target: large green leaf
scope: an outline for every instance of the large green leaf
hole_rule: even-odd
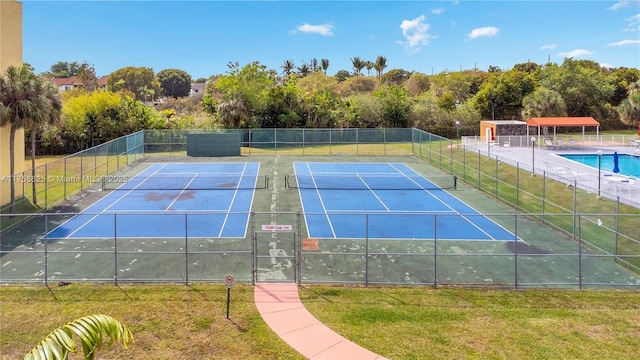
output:
[[[109,348],[113,342],[120,342],[126,350],[133,341],[133,337],[132,333],[126,326],[115,319],[107,315],[98,314],[83,317],[70,322],[55,330],[46,337],[23,358],[26,360],[62,360],[67,359],[69,352],[76,352],[77,346],[72,337],[73,332],[80,338],[85,358],[89,360],[94,359],[96,349],[102,345],[103,341],[103,332],[109,336]]]

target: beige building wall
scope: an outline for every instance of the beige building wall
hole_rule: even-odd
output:
[[[22,65],[22,3],[11,0],[0,0],[0,72],[4,72],[7,67],[11,65],[18,66]],[[7,204],[10,200],[10,183],[7,179],[10,174],[10,160],[9,153],[10,135],[9,126],[0,128],[0,204]],[[25,142],[23,129],[16,132],[15,143],[15,172],[18,173],[24,171]],[[16,197],[21,197],[22,185],[23,184],[16,182]]]

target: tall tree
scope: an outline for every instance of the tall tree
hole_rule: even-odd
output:
[[[605,118],[608,111],[606,108],[607,100],[611,99],[614,92],[614,87],[606,78],[601,69],[590,62],[578,61],[569,58],[564,60],[563,65],[548,64],[540,71],[540,85],[549,89],[554,90],[561,94],[567,106],[567,116],[591,116],[597,119],[601,120]]]
[[[533,92],[525,96],[522,101],[523,106],[522,115],[522,119],[527,120],[533,117],[562,117],[567,115],[567,107],[561,95],[555,91],[540,87]]]
[[[412,72],[402,69],[393,69],[386,73],[382,75],[380,79],[383,84],[390,85],[402,85],[410,76]]]
[[[293,70],[295,69],[295,65],[293,61],[291,60],[285,60],[285,61],[281,67],[283,70],[283,72],[281,73],[287,77],[292,74]]]
[[[31,151],[31,171],[32,179],[36,179],[36,137],[38,128],[46,124],[51,125],[59,123],[61,119],[62,103],[58,95],[58,90],[56,86],[49,82],[38,76],[34,80],[35,91],[45,97],[48,107],[45,111],[39,113],[40,117],[34,117],[29,121],[30,129]],[[32,201],[34,205],[37,205],[37,199],[36,182],[32,180]]]
[[[57,78],[67,78],[71,76],[78,76],[80,68],[81,65],[76,62],[71,62],[71,63],[64,61],[59,61],[51,66],[50,71],[51,75]]]
[[[50,108],[50,104],[46,96],[42,93],[43,89],[38,84],[40,80],[28,66],[9,66],[0,78],[0,126],[10,125],[10,139],[9,146],[10,168],[10,194],[11,202],[10,209],[11,213],[15,213],[15,137],[17,130],[31,124],[34,119],[45,119]]]
[[[249,126],[250,112],[242,98],[232,98],[221,103],[218,108],[221,119],[224,123],[226,128],[232,129],[241,128],[245,128]]]
[[[422,73],[416,72],[411,74],[408,80],[406,81],[405,86],[411,96],[416,96],[430,89],[430,81],[428,76]]]
[[[634,126],[640,124],[640,80],[628,85],[629,96],[622,101],[615,109],[619,116],[622,123],[626,125],[632,125]]]
[[[387,66],[386,64],[387,58],[381,55],[376,58],[374,65],[374,69],[376,70],[377,74],[378,81],[380,82],[384,70]]]
[[[164,95],[175,98],[188,96],[191,89],[192,78],[186,71],[178,69],[166,69],[158,72],[157,76],[159,81]]]
[[[401,86],[384,86],[373,92],[373,96],[381,102],[386,127],[393,128],[403,128],[409,126],[409,117],[411,109],[411,105],[407,97],[407,92],[405,88]]]
[[[204,91],[214,99],[219,99],[220,103],[218,110],[220,114],[231,109],[246,109],[246,111],[229,111],[229,113],[239,113],[246,114],[246,117],[241,117],[244,121],[238,122],[247,127],[255,122],[251,118],[259,106],[260,102],[266,91],[271,87],[276,86],[276,71],[267,69],[265,65],[263,65],[258,62],[253,62],[246,65],[241,68],[237,67],[233,69],[224,76],[219,77],[211,87],[207,87]]]
[[[351,75],[349,71],[345,70],[340,70],[334,75],[338,82],[342,82],[351,77]]]
[[[297,70],[300,77],[304,77],[312,73],[311,67],[306,63],[302,62],[304,63],[299,67],[297,67]]]
[[[480,112],[485,119],[519,119],[522,115],[522,101],[523,97],[534,91],[535,84],[533,75],[515,70],[510,70],[505,72],[493,73],[489,81],[483,84],[480,90],[473,98],[475,108]]]
[[[366,61],[365,64],[365,66],[367,70],[367,76],[371,76],[371,71],[374,66],[374,63],[370,61]]]
[[[138,100],[143,100],[148,94],[148,90],[153,90],[155,95],[161,93],[161,86],[153,70],[154,69],[143,67],[126,67],[117,70],[110,74],[107,83],[108,89],[111,91],[127,90],[134,94],[135,98]]]
[[[82,82],[84,88],[88,91],[93,91],[97,89],[98,85],[98,78],[97,78],[94,66],[87,63],[88,62],[83,62],[80,66],[78,70],[78,77]]]
[[[321,59],[321,67],[324,74],[326,75],[328,67],[329,67],[329,61],[330,60],[322,58],[324,59]]]
[[[312,58],[310,62],[310,68],[312,73],[316,72],[319,68],[318,64],[318,60],[316,58]]]
[[[359,57],[355,57],[350,59],[352,63],[353,71],[354,75],[361,75],[361,73],[362,69],[366,67],[366,62]]]

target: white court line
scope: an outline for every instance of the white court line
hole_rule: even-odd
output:
[[[379,198],[375,192],[366,182],[360,175],[359,173],[355,173],[356,177],[368,188],[371,193],[383,206],[387,211],[391,211],[382,200],[382,199]]]
[[[452,210],[453,213],[457,214],[466,221],[481,232],[483,233],[492,240],[498,240],[495,238],[479,226],[465,216],[460,213],[454,208],[452,207],[430,191],[426,189],[424,191],[428,193],[431,196],[436,199],[447,207]],[[466,205],[478,214],[486,218],[487,217],[483,215],[472,207],[461,201],[461,200],[454,196],[457,200]],[[388,164],[401,173],[407,175],[392,164]],[[490,221],[499,226],[501,226],[488,218],[486,219]],[[511,233],[511,232],[503,228],[507,232]],[[410,178],[409,176],[406,177]]]
[[[191,179],[188,183],[180,192],[175,198],[167,207],[164,211],[169,211],[175,202],[178,201],[184,192],[187,191],[187,190],[189,186],[195,179],[198,175],[198,173],[194,173],[196,174],[192,174],[192,178]]]
[[[232,207],[233,207],[236,196],[240,187],[241,181],[243,177],[247,167],[247,163],[245,161],[242,173],[240,175],[240,180],[239,180],[228,208],[225,217],[218,235],[218,237],[222,237],[222,234],[227,222]]]
[[[154,172],[148,177],[138,184],[135,187],[128,191],[113,202],[108,206],[95,215],[94,216],[65,237],[63,239],[68,239],[76,233],[87,225],[96,218],[102,214],[107,213],[110,208],[123,198],[133,191],[139,186],[145,182],[149,178],[155,174],[168,164],[163,164],[159,169]]]
[[[312,180],[313,180],[314,186],[315,187],[318,198],[321,204],[326,218],[332,233],[334,239],[336,236],[334,228],[329,217],[329,215],[326,208],[324,204],[324,202],[321,196],[308,162],[305,162],[306,165]],[[307,222],[306,211],[305,213],[305,220],[307,231],[310,231],[308,230],[309,228]],[[298,190],[300,194],[300,197],[302,199],[301,193],[301,189],[299,188]],[[295,166],[294,168],[294,176],[295,174]]]

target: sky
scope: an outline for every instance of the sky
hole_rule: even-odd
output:
[[[153,1],[47,1],[23,0],[23,60],[34,66],[37,73],[48,71],[55,62],[63,61],[93,64],[98,76],[105,75],[125,66],[150,67],[156,72],[171,68],[185,70],[195,79],[225,73],[229,62],[245,65],[255,61],[281,73],[284,61],[291,60],[297,66],[324,58],[329,60],[328,74],[332,75],[341,70],[352,71],[351,58],[374,61],[380,55],[387,58],[387,68],[421,72],[430,75],[443,72],[473,69],[487,70],[492,65],[508,71],[516,64],[530,61],[540,64],[551,62],[561,64],[565,58],[592,60],[608,67],[640,67],[640,0],[604,1],[475,1],[471,0],[439,1]]]

